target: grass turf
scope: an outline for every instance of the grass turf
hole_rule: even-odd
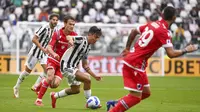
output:
[[[101,101],[103,108],[95,110],[85,109],[85,99],[83,94],[83,90],[81,88],[81,93],[77,95],[69,96],[57,100],[57,108],[52,110],[51,106],[51,102],[49,93],[52,91],[57,91],[61,90],[66,87],[68,87],[66,80],[63,80],[59,88],[55,89],[49,89],[45,95],[43,99],[44,107],[36,107],[34,104],[36,97],[35,93],[30,90],[31,86],[36,81],[37,76],[30,76],[21,84],[20,93],[20,98],[18,99],[13,98],[13,91],[12,89],[16,82],[18,75],[4,75],[0,75],[0,84],[1,88],[0,95],[0,111],[3,112],[106,112],[106,107],[105,105],[106,101],[113,99],[117,99],[127,94],[129,92],[123,89],[123,85],[122,78],[118,76],[108,77],[104,77],[102,81],[98,82],[92,79],[92,94],[99,97]],[[150,80],[152,94],[151,97],[143,101],[139,104],[132,108],[126,112],[200,112],[200,77],[149,77],[149,82]]]

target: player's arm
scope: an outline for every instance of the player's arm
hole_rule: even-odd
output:
[[[193,45],[189,45],[185,47],[185,48],[181,50],[176,50],[172,48],[174,47],[166,47],[165,49],[167,54],[169,58],[174,58],[184,55],[184,54],[192,52],[197,50],[199,48],[197,46]]]
[[[33,43],[45,53],[47,53],[46,49],[42,47],[38,40],[39,37],[36,35],[35,34],[32,40]]]
[[[85,70],[87,73],[88,73],[94,78],[99,81],[100,79],[101,81],[101,76],[99,76],[95,75],[95,74],[90,68],[88,65],[88,63],[87,59],[82,59],[82,66]]]
[[[54,57],[53,58],[57,59],[58,61],[59,59],[60,58],[58,54],[54,52],[53,48],[56,44],[57,39],[57,35],[58,34],[54,33],[50,42],[47,47],[47,50],[50,55]]]
[[[73,38],[75,37],[68,35],[67,34],[66,38],[68,41],[70,46],[73,46],[74,44],[74,39]]]
[[[124,56],[130,51],[130,46],[131,48],[132,43],[138,34],[140,34],[137,29],[132,29],[130,35],[129,33],[128,39],[126,44],[126,48],[122,51],[121,55]]]

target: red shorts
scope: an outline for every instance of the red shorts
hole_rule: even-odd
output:
[[[60,78],[61,80],[63,76],[62,75],[60,69],[60,63],[55,61],[56,60],[54,60],[50,58],[48,58],[47,63],[47,70],[50,69],[54,69],[55,72],[54,75]]]
[[[149,86],[148,78],[146,74],[146,72],[141,72],[129,67],[130,66],[128,66],[124,64],[123,68],[122,69],[123,73],[124,87],[126,89],[132,91],[142,92],[144,86]]]

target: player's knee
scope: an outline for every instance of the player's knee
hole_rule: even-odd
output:
[[[143,100],[151,96],[151,93],[142,93],[142,100]]]
[[[85,80],[84,83],[89,84],[91,84],[91,80],[89,78]]]
[[[50,89],[51,87],[53,89],[58,87],[59,85],[58,81],[57,83],[54,81],[52,81],[50,85]]]

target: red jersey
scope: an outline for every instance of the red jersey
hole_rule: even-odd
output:
[[[132,49],[130,51],[124,59],[124,63],[130,67],[140,71],[144,72],[147,65],[147,62],[148,60],[154,53],[156,51],[161,47],[170,47],[174,46],[172,45],[170,33],[168,31],[168,25],[166,21],[165,20],[161,20],[159,21],[147,23],[146,25],[139,26],[137,29],[140,34],[141,34],[139,38]]]
[[[61,58],[64,53],[68,48],[69,47],[68,40],[67,41],[66,36],[63,31],[64,28],[62,28],[58,31],[60,32],[54,32],[54,33],[50,42],[49,45],[53,46],[53,48],[54,52],[58,54],[60,56],[60,60]],[[77,36],[77,33],[76,32],[72,32],[68,35],[75,36]],[[52,56],[50,55],[50,57],[54,57]],[[59,62],[61,61],[59,60],[58,60]]]

